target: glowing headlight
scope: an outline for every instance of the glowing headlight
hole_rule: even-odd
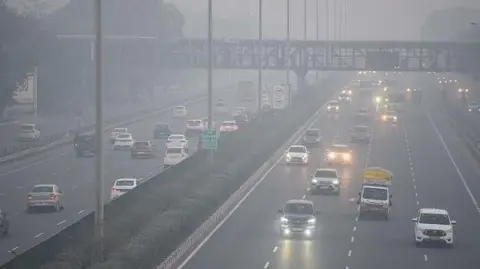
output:
[[[459,88],[461,89],[458,89],[459,94],[460,93],[463,92],[463,89]]]
[[[397,119],[396,115],[393,119],[395,122]]]
[[[328,158],[330,159],[334,159],[336,156],[337,155],[333,152],[331,152],[328,154]]]
[[[351,155],[347,153],[343,155],[343,158],[347,160],[349,160],[351,157]]]
[[[342,90],[342,94],[345,94],[347,92],[344,90]]]
[[[286,155],[286,160],[289,161],[291,160],[291,156],[288,152]]]
[[[331,183],[333,183],[333,185],[339,185],[339,180],[335,180]]]
[[[318,182],[318,180],[316,179],[312,179],[312,183],[317,184]]]
[[[471,110],[473,109],[469,109],[469,112],[473,111]],[[77,146],[77,145],[76,144],[76,146]]]
[[[468,92],[470,90],[466,89],[465,88],[465,92]]]
[[[290,230],[288,229],[284,229],[284,233],[285,235],[289,235],[290,234]]]
[[[350,90],[349,89],[348,94],[352,94],[352,91]]]
[[[382,118],[385,122],[387,120],[387,116],[385,115],[383,115]]]
[[[380,103],[381,102],[381,98],[380,97],[376,97],[375,100],[376,103]]]
[[[317,219],[313,218],[308,220],[308,224],[316,224],[316,220]]]
[[[288,221],[288,219],[284,217],[281,217],[280,220],[281,223],[287,223]]]
[[[331,108],[331,106],[327,106],[327,109],[330,110]]]
[[[305,234],[307,237],[311,236],[311,232],[308,228],[306,231],[305,229]]]
[[[383,91],[387,91],[389,89],[386,87],[384,87]]]
[[[409,88],[407,88],[406,91],[409,92],[412,90]]]

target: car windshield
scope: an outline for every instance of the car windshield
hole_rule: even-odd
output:
[[[120,180],[116,181],[115,185],[118,186],[134,186],[135,182],[134,184],[134,180]]]
[[[185,138],[181,135],[173,135],[169,137],[169,140],[182,140]]]
[[[307,130],[305,134],[305,136],[315,136],[315,137],[319,135],[319,131],[317,130]]]
[[[33,125],[22,125],[21,127],[21,131],[27,131],[29,132],[34,130],[35,129]]]
[[[178,107],[173,108],[178,111],[182,111],[185,110],[185,107],[181,106],[176,106]]]
[[[314,214],[314,210],[312,205],[311,204],[301,203],[290,203],[286,205],[284,212],[287,214],[293,214],[308,215],[312,215]]]
[[[124,134],[126,135],[118,135],[117,138],[120,139],[131,139],[131,136],[128,134]]]
[[[53,186],[35,186],[31,191],[31,193],[52,193],[53,191]]]
[[[332,106],[339,106],[339,103],[337,102],[330,102],[329,105]]]
[[[348,152],[349,150],[350,149],[346,146],[340,145],[334,145],[333,147],[332,145],[332,150],[330,151],[337,152]]]
[[[187,123],[187,125],[192,126],[198,126],[202,124],[202,121],[198,120],[188,120]]]
[[[368,128],[365,126],[358,126],[354,128],[354,132],[357,133],[366,133],[368,132]]]
[[[388,194],[386,189],[372,188],[364,188],[363,193],[363,197],[364,199],[381,200],[387,200],[388,198]]]
[[[315,173],[315,177],[318,178],[337,178],[337,174],[335,170],[317,170]]]
[[[290,147],[288,151],[294,153],[304,153],[306,152],[306,148],[304,147],[297,146],[293,146],[291,147]]]
[[[150,148],[150,143],[148,142],[135,142],[134,145],[134,147],[139,148],[145,149]]]
[[[169,154],[181,154],[182,152],[181,148],[167,148],[167,149],[166,153]]]
[[[127,132],[127,129],[125,128],[117,128],[113,129],[113,133],[114,132],[118,133]]]
[[[419,219],[419,223],[426,224],[449,225],[450,225],[450,221],[448,215],[442,214],[438,214],[424,213],[422,214],[421,214]]]

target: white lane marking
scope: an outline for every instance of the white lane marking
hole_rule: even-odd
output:
[[[264,269],[268,268],[269,264],[269,262],[266,262],[265,266],[264,264]]]
[[[447,154],[457,173],[462,183],[477,211],[480,215],[480,207],[478,203],[470,189],[464,177],[449,150],[443,138],[435,124],[432,119],[429,111],[427,111],[427,116],[439,139]]]
[[[348,255],[348,257],[351,257],[352,253],[352,250],[349,250]]]
[[[357,227],[355,225],[353,228],[353,232],[355,232]]]
[[[305,199],[306,197],[306,195],[303,195],[302,199]]]
[[[36,239],[43,235],[44,235],[43,231],[42,233],[40,233],[34,236],[34,239]]]
[[[426,263],[428,261],[428,257],[427,254],[424,254],[424,259]]]
[[[346,266],[345,269],[349,269],[349,266]]]
[[[352,236],[350,241],[351,241],[352,244],[354,241],[354,236]]]
[[[355,219],[355,221],[359,222],[358,221],[358,215]]]
[[[67,222],[68,221],[64,220],[60,222],[55,225],[59,226]]]
[[[416,180],[417,179],[413,178],[413,182],[416,182]]]
[[[82,209],[81,211],[80,209],[80,211],[75,214],[78,215],[79,215],[85,212],[86,211]]]
[[[276,252],[278,250],[278,246],[276,246],[273,248],[273,252]]]
[[[418,197],[418,193],[416,191],[415,193],[415,197]]]
[[[9,252],[13,253],[20,248],[18,247],[20,246],[17,246],[8,251]]]
[[[415,191],[417,188],[415,184],[414,187]]]
[[[78,186],[73,186],[72,189],[76,189],[77,187]]]
[[[418,207],[419,204],[419,201],[417,199],[416,203]]]

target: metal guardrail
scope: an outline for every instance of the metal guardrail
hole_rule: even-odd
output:
[[[72,143],[75,133],[90,134],[94,133],[93,125],[86,126],[72,132],[63,132],[59,134],[45,137],[37,141],[9,148],[5,148],[0,155],[0,164],[35,154],[66,144]],[[171,103],[168,107],[160,109],[153,109],[150,111],[144,111],[133,115],[127,116],[127,119],[121,120],[119,118],[108,120],[106,122],[105,131],[114,128],[133,123],[171,110],[176,105]],[[206,98],[206,94],[201,94],[189,98],[183,103],[190,104],[198,102]]]
[[[302,133],[312,125],[320,116],[325,107],[325,103],[321,108],[314,113],[289,139],[276,151],[272,157],[268,160],[233,194],[229,197],[227,201],[219,208],[168,257],[159,265],[158,265],[156,269],[169,269],[174,268],[185,255],[193,250],[201,241],[205,237],[214,230],[216,226],[227,218],[229,214],[231,214],[233,208],[253,190],[253,188],[261,182],[261,178],[278,162],[283,155],[286,148],[293,143],[298,140]]]

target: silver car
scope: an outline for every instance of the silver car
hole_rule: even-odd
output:
[[[53,184],[41,184],[33,187],[29,194],[28,193],[27,211],[31,211],[33,208],[44,207],[49,207],[53,208],[57,212],[64,208],[64,203],[63,205],[64,198],[64,194],[57,185]]]

